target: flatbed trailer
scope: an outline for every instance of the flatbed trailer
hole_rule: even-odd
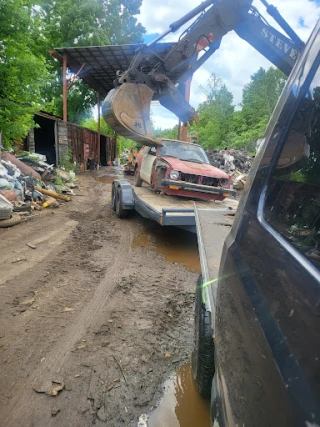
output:
[[[231,229],[233,223],[236,210],[221,210],[205,209],[195,206],[195,219],[201,269],[202,295],[202,301],[205,305],[207,311],[211,312],[211,322],[214,331],[216,298],[220,263],[224,242]]]
[[[235,213],[238,203],[235,199],[226,199],[223,201],[206,201],[186,199],[178,196],[170,196],[158,194],[148,186],[137,187],[133,187],[129,181],[123,180],[115,180],[112,185],[112,206],[119,218],[124,218],[132,211],[136,211],[143,217],[154,220],[162,226],[175,226],[196,233],[196,210],[202,211],[228,213],[228,214]]]

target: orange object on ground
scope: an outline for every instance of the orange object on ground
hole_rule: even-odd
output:
[[[35,186],[34,189],[39,192],[46,195],[50,196],[56,199],[60,199],[66,201],[70,201],[71,199],[70,197],[65,195],[59,194],[53,191],[44,189],[40,187]]]

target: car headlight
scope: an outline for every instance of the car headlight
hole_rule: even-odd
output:
[[[220,185],[223,187],[228,187],[229,185],[229,180],[225,178],[221,178],[220,181]]]
[[[179,172],[175,170],[172,170],[169,175],[171,179],[177,180],[179,177]]]

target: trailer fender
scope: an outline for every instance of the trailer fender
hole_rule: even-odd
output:
[[[125,180],[114,180],[112,186],[112,206],[115,211],[116,201],[117,195],[119,195],[120,193],[121,201],[120,199],[122,210],[133,210],[134,208],[134,202],[133,191],[131,183]]]

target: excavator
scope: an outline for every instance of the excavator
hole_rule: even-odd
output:
[[[150,115],[150,107],[153,100],[159,101],[161,105],[175,114],[185,124],[199,121],[195,109],[187,102],[184,95],[187,82],[198,68],[212,55],[219,49],[223,37],[231,31],[235,31],[238,36],[245,40],[285,74],[289,75],[305,46],[303,42],[274,6],[270,4],[265,0],[260,0],[266,8],[267,12],[284,32],[281,32],[272,26],[268,22],[253,5],[251,0],[206,0],[176,22],[172,23],[164,33],[148,44],[141,45],[135,54],[127,70],[119,70],[114,81],[114,88],[108,94],[102,105],[102,113],[105,120],[114,130],[118,134],[143,144],[156,146],[162,144],[153,136]],[[178,40],[175,44],[157,43],[170,33],[175,32],[196,18],[180,35]]]

